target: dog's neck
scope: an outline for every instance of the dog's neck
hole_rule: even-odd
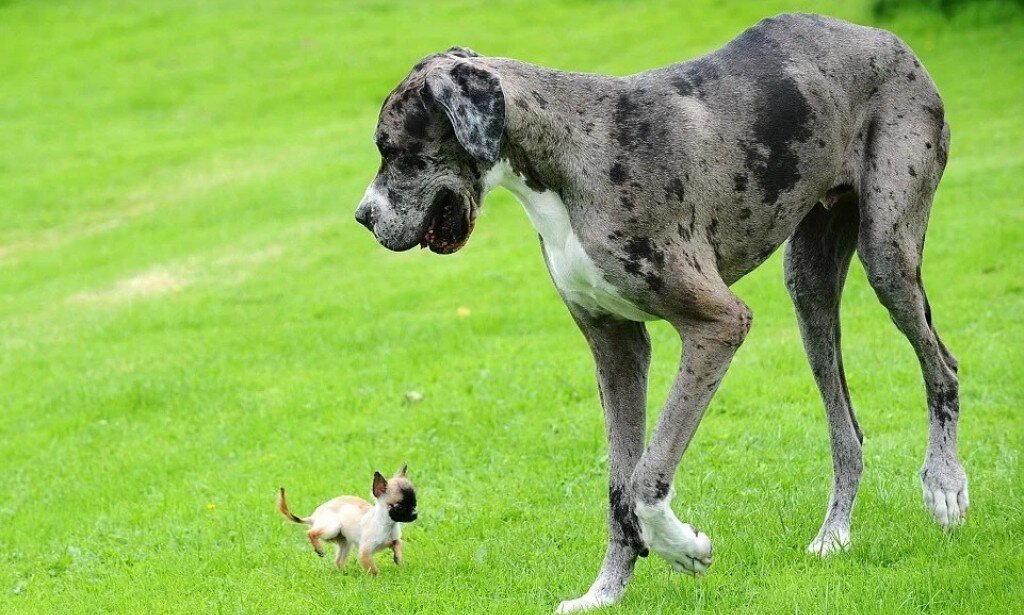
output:
[[[530,187],[535,191],[554,190],[570,182],[574,163],[593,140],[587,131],[584,116],[566,109],[567,104],[586,106],[584,101],[566,102],[565,93],[558,84],[567,79],[575,81],[577,85],[586,86],[588,80],[612,80],[608,76],[572,75],[504,58],[483,59],[500,77],[505,98],[505,129],[499,157],[508,161],[516,172],[530,179]]]
[[[397,523],[390,517],[387,506],[382,502],[378,500],[374,505],[367,513],[370,517],[374,526],[382,529],[389,530]]]

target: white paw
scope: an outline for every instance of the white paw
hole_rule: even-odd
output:
[[[608,593],[596,592],[589,592],[578,599],[564,601],[560,603],[555,612],[556,614],[576,613],[588,611],[613,605],[618,602],[618,598]]]
[[[934,464],[930,467],[926,467],[922,474],[922,485],[925,504],[936,521],[944,530],[948,531],[964,523],[969,506],[969,499],[966,474],[958,462],[953,462],[945,464]]]
[[[653,506],[638,502],[635,510],[641,526],[643,540],[649,548],[668,561],[673,570],[694,576],[702,576],[712,564],[712,546],[709,537],[688,524],[681,523],[668,505],[671,496]]]
[[[814,539],[807,548],[808,553],[824,558],[834,553],[846,551],[850,549],[850,537],[848,532],[844,531],[834,531],[822,532],[819,536]]]

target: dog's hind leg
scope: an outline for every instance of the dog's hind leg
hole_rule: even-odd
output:
[[[786,284],[794,304],[806,354],[826,410],[833,464],[833,480],[826,516],[817,536],[809,545],[808,551],[822,556],[849,547],[851,514],[862,472],[862,436],[850,399],[841,356],[839,311],[841,294],[857,239],[858,215],[856,195],[851,190],[842,195],[828,211],[819,203],[801,222],[787,244],[785,255]]]
[[[643,451],[645,430],[647,380],[651,349],[647,332],[643,323],[604,319],[595,319],[570,305],[575,320],[588,341],[595,361],[600,398],[604,411],[608,450],[609,482],[609,542],[601,570],[587,593],[578,599],[561,602],[556,612],[567,613],[587,610],[616,603],[620,600],[631,577],[637,555],[646,554],[630,490],[630,478]]]
[[[324,558],[324,553],[320,539],[323,532],[318,528],[314,527],[307,531],[307,536],[317,555]]]
[[[869,141],[863,181],[858,251],[870,282],[882,304],[887,308],[892,320],[913,346],[923,372],[929,412],[929,434],[927,450],[921,475],[926,505],[941,527],[948,529],[961,523],[969,505],[966,474],[957,454],[957,427],[959,415],[959,390],[956,361],[936,333],[921,276],[922,249],[933,195],[946,161],[949,133],[942,120],[941,102],[923,108],[916,105],[894,118],[877,118]]]
[[[352,544],[345,539],[340,537],[335,540],[337,546],[337,550],[334,561],[334,565],[338,568],[344,567]]]

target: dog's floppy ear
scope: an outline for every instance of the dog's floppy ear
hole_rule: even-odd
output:
[[[406,477],[407,473],[407,467],[408,465],[406,461],[400,469],[397,474],[397,476],[402,477]]]
[[[377,498],[381,497],[387,488],[387,482],[384,476],[375,470],[372,491],[374,497]]]
[[[466,59],[458,59],[451,63],[444,63],[427,73],[422,95],[425,103],[436,102],[444,111],[452,125],[458,141],[467,152],[475,158],[487,162],[495,162],[498,158],[501,139],[505,125],[505,100],[498,75],[488,68],[480,66]]]

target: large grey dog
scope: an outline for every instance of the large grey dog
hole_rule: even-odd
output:
[[[835,472],[824,524],[808,549],[822,556],[848,546],[851,513],[862,470],[862,436],[850,400],[840,352],[839,300],[853,251],[857,251],[878,298],[917,352],[927,389],[929,439],[921,478],[927,507],[944,529],[961,523],[968,508],[967,480],[957,453],[958,393],[957,362],[937,335],[920,275],[922,250],[932,198],[946,163],[949,139],[943,104],[932,80],[908,46],[891,33],[814,15],[783,15],[761,21],[718,50],[697,59],[624,77],[563,72],[456,48],[422,59],[384,102],[375,136],[383,160],[355,215],[387,249],[405,250],[420,244],[438,253],[452,253],[467,242],[484,195],[499,184],[517,195],[538,233],[548,271],[594,355],[609,447],[610,540],[600,574],[584,597],[561,603],[558,612],[574,612],[618,602],[631,576],[636,558],[653,550],[678,571],[701,575],[712,562],[709,537],[677,519],[669,505],[675,471],[712,396],[752,323],[751,310],[728,288],[786,242],[785,279],[796,310],[806,352],[826,409]],[[683,357],[672,389],[645,450],[645,414],[650,345],[643,321],[668,320],[682,337]]]

